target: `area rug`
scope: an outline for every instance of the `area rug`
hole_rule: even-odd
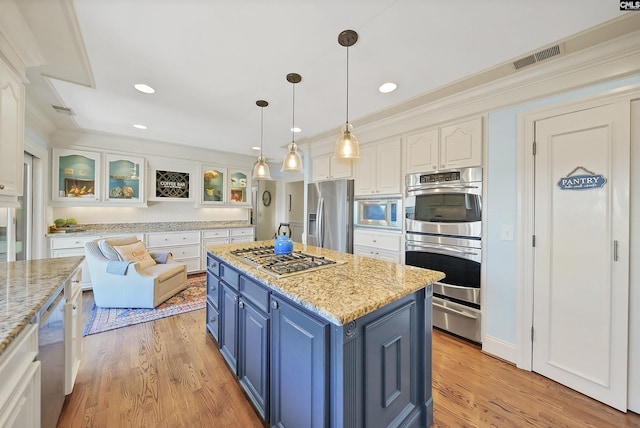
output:
[[[196,275],[190,275],[187,279],[187,287],[182,291],[172,297],[155,308],[151,309],[101,308],[94,304],[88,322],[85,327],[83,334],[85,336],[158,319],[191,311],[204,308],[206,303],[206,274],[198,274]]]

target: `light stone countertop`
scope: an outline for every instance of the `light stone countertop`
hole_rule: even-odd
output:
[[[444,278],[444,273],[436,271],[383,261],[361,256],[356,256],[326,249],[294,243],[294,251],[327,258],[345,263],[309,272],[294,275],[283,278],[276,278],[255,268],[232,255],[230,251],[241,248],[273,245],[273,240],[244,243],[207,246],[208,251],[224,261],[311,311],[337,325],[346,324]]]
[[[102,224],[87,224],[79,225],[85,230],[81,232],[61,233],[49,233],[48,237],[64,237],[101,234],[140,233],[165,232],[199,230],[251,227],[256,226],[244,221],[191,221],[187,222],[161,222],[139,223],[124,223]]]
[[[67,280],[74,270],[83,261],[84,255],[60,258],[10,262],[0,262],[0,355],[32,319],[47,300],[62,283]]]

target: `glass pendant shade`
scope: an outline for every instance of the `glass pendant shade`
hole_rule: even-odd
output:
[[[339,159],[360,159],[360,149],[356,136],[352,133],[353,127],[349,122],[344,124],[341,133],[336,141],[335,150],[335,157]]]
[[[300,153],[297,149],[297,145],[293,142],[289,144],[289,150],[284,159],[281,170],[283,172],[302,172],[303,168],[302,158]]]
[[[265,158],[261,155],[260,155],[254,165],[253,170],[253,179],[260,180],[271,180],[270,170]]]

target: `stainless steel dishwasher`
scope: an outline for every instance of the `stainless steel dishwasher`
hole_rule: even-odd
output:
[[[37,359],[41,362],[41,428],[56,427],[65,399],[65,358],[64,335],[64,307],[65,301],[64,286],[62,283],[38,312],[37,319],[39,325],[38,338],[39,346]]]

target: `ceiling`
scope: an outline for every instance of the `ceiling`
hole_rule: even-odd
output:
[[[239,154],[258,155],[251,147],[261,144],[261,116],[264,112],[263,154],[271,161],[280,162],[291,139],[293,85],[285,81],[288,73],[297,72],[303,81],[295,86],[295,124],[303,130],[295,136],[297,143],[340,128],[346,118],[346,48],[337,44],[340,31],[351,28],[359,33],[359,41],[349,49],[349,116],[357,134],[358,121],[465,78],[512,60],[621,15],[618,0],[292,0],[33,0],[13,1],[41,54],[27,62],[28,101],[35,104],[59,128],[78,129],[214,149]],[[398,90],[389,94],[378,93],[378,86],[387,81],[397,82]],[[150,95],[137,92],[132,85],[142,82],[151,85],[157,91]],[[74,117],[53,111],[51,104],[73,109]],[[270,102],[263,112],[254,104],[259,98]],[[146,131],[133,128],[134,123],[147,125]]]

